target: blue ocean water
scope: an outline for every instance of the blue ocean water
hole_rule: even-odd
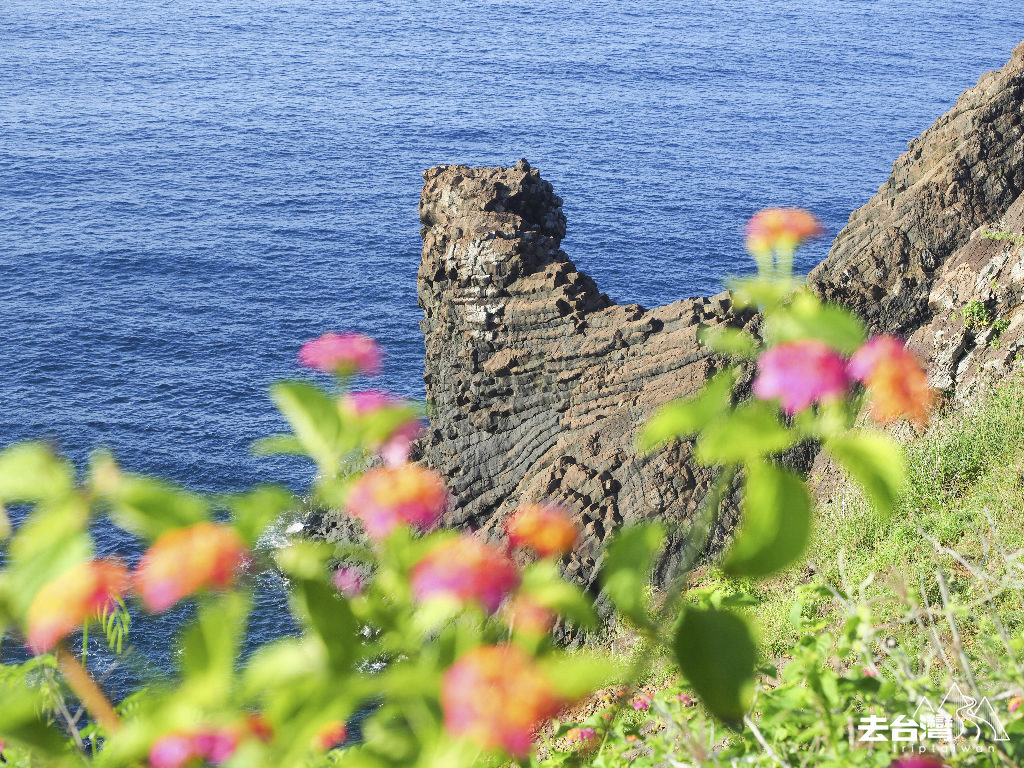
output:
[[[423,168],[442,163],[507,164],[526,156],[564,197],[569,229],[564,248],[617,301],[654,305],[719,289],[723,275],[749,269],[741,247],[742,222],[765,204],[796,204],[815,210],[833,235],[886,178],[893,159],[985,71],[1001,66],[1024,34],[1019,0],[661,0],[656,3],[503,1],[291,0],[3,0],[0,10],[0,444],[46,436],[80,462],[96,444],[110,447],[130,469],[161,474],[194,488],[230,491],[269,478],[303,490],[313,470],[301,463],[251,458],[249,441],[284,427],[264,392],[271,381],[294,374],[299,343],[326,330],[356,328],[380,338],[389,357],[383,387],[420,397],[423,345],[414,285],[419,252],[417,205]],[[267,583],[252,634],[264,638],[288,631],[278,590]],[[171,619],[139,620],[133,635],[149,657],[164,663]],[[106,528],[99,534],[102,551],[132,557],[137,544]],[[807,270],[827,252],[827,240],[807,249],[800,266]]]

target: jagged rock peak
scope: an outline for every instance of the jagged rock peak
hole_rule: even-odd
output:
[[[584,532],[581,543],[565,563],[567,573],[586,587],[592,584],[602,541],[622,524],[656,516],[673,526],[672,542],[660,568],[669,569],[684,549],[696,510],[711,478],[707,470],[692,465],[688,443],[651,456],[638,456],[632,446],[638,429],[656,407],[671,399],[695,392],[720,365],[695,341],[699,324],[751,323],[751,314],[735,315],[727,295],[683,300],[653,310],[613,304],[559,247],[566,228],[560,200],[536,170],[522,160],[512,168],[437,167],[425,172],[421,206],[423,249],[418,286],[426,348],[425,383],[432,410],[430,430],[421,445],[423,458],[446,476],[455,501],[444,524],[482,529],[498,538],[506,517],[522,502],[559,499],[575,513]]]

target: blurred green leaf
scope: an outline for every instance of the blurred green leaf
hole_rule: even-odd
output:
[[[905,467],[902,453],[892,439],[881,432],[853,432],[826,440],[825,448],[864,489],[868,498],[878,512],[884,516],[890,515],[905,483]]]
[[[159,480],[139,475],[124,474],[108,489],[106,497],[111,505],[110,517],[114,523],[126,531],[150,540],[171,529],[189,526],[209,519],[209,505],[202,497]]]
[[[331,668],[335,674],[343,675],[348,674],[359,649],[358,623],[347,600],[341,597],[335,589],[322,581],[311,579],[297,579],[293,593],[298,616],[324,643]]]
[[[234,591],[208,597],[202,601],[195,622],[183,632],[180,659],[188,694],[194,706],[218,706],[227,701],[233,691],[233,676],[237,657],[243,640],[250,607],[249,596]]]
[[[777,408],[766,402],[753,400],[741,404],[732,411],[721,416],[708,424],[698,439],[694,451],[694,456],[699,463],[709,465],[737,463],[781,452],[795,443],[798,437],[780,421]]]
[[[597,626],[597,618],[590,601],[579,588],[563,579],[559,573],[557,567],[553,562],[545,560],[533,563],[524,570],[520,592],[530,597],[530,599],[580,626],[589,628]]]
[[[33,502],[60,499],[70,494],[74,487],[74,474],[70,463],[56,457],[49,446],[41,442],[29,442],[12,445],[0,452],[0,503]]]
[[[66,738],[49,723],[45,713],[45,704],[41,691],[34,689],[17,689],[12,686],[0,683],[0,735],[3,739],[27,748],[38,750],[44,754],[54,756],[65,751]]]
[[[866,339],[866,329],[861,320],[844,308],[823,303],[809,291],[797,293],[789,305],[778,309],[767,316],[765,322],[765,338],[774,344],[805,339],[817,339],[845,354],[852,354]]]
[[[307,451],[301,442],[292,434],[277,434],[258,439],[250,444],[250,451],[257,456],[280,455],[307,455]]]
[[[297,438],[317,464],[324,475],[331,476],[336,472],[343,452],[341,448],[342,426],[337,404],[322,390],[306,382],[290,381],[275,384],[271,389],[271,396],[279,409],[291,426]]]
[[[621,678],[625,670],[623,661],[612,654],[602,654],[595,650],[587,654],[559,654],[540,659],[539,664],[560,695],[569,700],[575,700],[611,683]]]
[[[758,347],[758,342],[751,334],[741,329],[725,326],[701,326],[697,334],[698,341],[718,353],[724,355],[745,358],[751,358],[756,354]]]
[[[795,280],[764,277],[758,277],[731,281],[729,287],[734,304],[739,308],[753,307],[764,308],[772,308],[799,285]]]
[[[725,611],[701,609],[689,606],[684,609],[673,643],[676,658],[685,677],[695,690],[707,709],[731,726],[736,727],[750,708],[753,697],[758,652],[749,628],[741,618]]]
[[[790,471],[772,464],[754,462],[746,466],[742,522],[734,543],[723,565],[724,571],[736,576],[765,576],[782,569],[797,559],[805,550],[809,539],[811,516],[811,500],[805,484],[800,477]]]
[[[295,505],[295,498],[286,490],[277,486],[263,485],[246,493],[229,497],[228,502],[232,515],[232,524],[249,547],[253,546],[266,529],[286,511]]]
[[[689,437],[704,428],[728,409],[731,403],[731,392],[735,377],[734,371],[730,368],[722,371],[712,377],[695,397],[673,401],[659,408],[638,433],[637,446],[639,451],[648,451],[671,440]]]
[[[665,535],[664,527],[656,523],[621,529],[607,548],[600,574],[602,586],[618,611],[639,624],[648,624],[646,592],[655,558],[663,546]]]

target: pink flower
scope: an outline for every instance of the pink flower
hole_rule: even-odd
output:
[[[346,375],[361,373],[372,376],[379,373],[382,355],[379,347],[373,339],[362,334],[348,332],[341,334],[329,332],[314,340],[306,342],[302,347],[299,354],[299,360],[302,365],[327,373]]]
[[[415,597],[421,602],[435,597],[448,596],[464,602],[472,601],[477,603],[489,613],[494,613],[506,596],[518,586],[520,577],[515,565],[505,553],[469,535],[463,535],[458,538],[446,541],[434,548],[412,569],[411,580]]]
[[[784,411],[791,415],[803,410],[814,403],[841,397],[845,394],[849,383],[843,358],[823,342],[815,340],[803,340],[780,344],[762,353],[758,359],[758,375],[753,384],[753,392],[758,398],[766,400],[779,399]]]
[[[1007,710],[1011,713],[1015,713],[1021,706],[1024,701],[1021,697],[1017,696],[1010,699],[1007,706]]]
[[[753,253],[775,250],[792,250],[806,239],[819,235],[824,231],[820,223],[813,214],[805,210],[796,208],[769,208],[759,212],[750,219],[746,227],[746,246]]]
[[[550,681],[534,660],[516,645],[480,646],[466,653],[443,674],[441,698],[446,730],[453,735],[471,738],[485,748],[501,748],[513,757],[520,758],[529,755],[535,729],[541,721],[556,714],[563,703]]]
[[[320,729],[314,739],[314,743],[317,748],[323,751],[327,751],[343,744],[347,738],[347,726],[345,722],[338,721],[329,723]]]
[[[347,597],[352,598],[359,596],[363,592],[364,588],[361,572],[357,569],[349,566],[344,566],[334,571],[332,579],[334,585],[338,591]]]
[[[689,706],[694,703],[691,697],[684,693],[676,694],[676,699],[680,704],[682,706]]]
[[[196,754],[202,756],[209,763],[216,766],[225,763],[234,753],[237,747],[237,735],[229,729],[217,729],[198,732],[193,738],[193,748]]]
[[[866,667],[862,669],[863,675],[867,677],[874,678],[878,678],[879,674],[877,670],[872,668]]]
[[[346,506],[350,514],[361,520],[369,536],[374,539],[383,539],[397,527],[403,525],[412,525],[425,530],[434,524],[447,505],[448,496],[440,477],[432,471],[418,465],[407,464],[396,467],[382,467],[371,470],[362,476],[351,489],[346,500]]]
[[[571,743],[581,743],[595,739],[597,734],[595,729],[591,727],[575,727],[566,732],[566,739]]]
[[[31,602],[27,619],[28,626],[27,637],[29,647],[35,653],[47,652],[68,634],[79,628],[104,608],[111,606],[127,591],[130,581],[129,574],[123,566],[113,560],[92,560],[75,565],[56,579],[42,587]]]
[[[178,601],[204,588],[224,589],[230,587],[237,572],[245,563],[249,554],[234,528],[209,522],[202,522],[185,528],[172,529],[162,534],[142,557],[135,572],[135,585],[147,609],[153,612],[162,612]]]
[[[938,756],[927,753],[922,754],[914,754],[899,758],[891,762],[889,768],[944,768],[945,764]]]
[[[422,425],[407,401],[376,390],[347,393],[340,402],[341,411],[363,419],[364,438],[371,449],[376,451],[388,466],[398,466],[408,461],[412,445],[422,431]]]
[[[854,353],[848,365],[848,373],[850,377],[866,384],[872,397],[872,417],[883,424],[905,416],[920,424],[926,423],[933,396],[927,381],[927,375],[918,359],[908,350],[903,342],[893,336],[881,335],[872,338]]]
[[[631,704],[635,711],[645,711],[650,708],[652,701],[652,697],[647,694],[641,694],[633,699]]]
[[[173,733],[161,737],[151,746],[148,757],[151,768],[181,768],[198,755],[195,751],[192,737],[184,734]]]

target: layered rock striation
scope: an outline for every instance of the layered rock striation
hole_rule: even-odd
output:
[[[536,170],[523,160],[511,168],[438,167],[426,171],[420,210],[424,248],[418,282],[426,356],[425,380],[431,412],[430,429],[418,447],[420,458],[446,475],[454,501],[443,523],[502,537],[506,518],[523,502],[551,499],[563,501],[581,523],[583,538],[563,563],[566,574],[585,587],[593,586],[604,542],[618,527],[654,517],[669,524],[671,540],[655,574],[660,581],[704,539],[692,530],[712,475],[693,461],[689,442],[642,457],[633,448],[638,429],[661,403],[694,393],[724,364],[697,343],[699,327],[726,324],[757,332],[758,317],[735,311],[728,294],[679,301],[654,309],[612,303],[559,247],[566,228],[560,200]],[[839,234],[827,258],[809,276],[809,285],[824,297],[858,310],[875,332],[901,333],[927,362],[932,384],[953,398],[967,398],[975,388],[1010,369],[1024,352],[1024,43],[1002,70],[986,74],[896,161],[889,179]],[[357,535],[347,521],[322,516],[310,526],[331,537]],[[719,545],[735,518],[727,512],[713,531],[712,546]],[[809,453],[789,458],[807,468],[813,457]],[[828,473],[821,457],[813,472]]]
[[[578,518],[584,534],[574,553],[566,559],[566,573],[587,587],[592,583],[604,539],[623,524],[656,517],[669,523],[674,538],[660,569],[664,574],[679,556],[712,475],[690,460],[690,444],[681,444],[651,456],[639,456],[633,447],[637,430],[658,405],[695,392],[721,364],[696,342],[700,324],[745,326],[754,316],[734,313],[728,295],[681,300],[653,310],[613,304],[559,247],[566,228],[560,200],[535,169],[522,160],[514,168],[437,167],[426,172],[420,211],[424,246],[418,284],[426,351],[425,384],[432,414],[429,432],[421,445],[422,457],[446,476],[454,501],[446,525],[476,528],[501,537],[505,520],[523,501],[562,500]]]

